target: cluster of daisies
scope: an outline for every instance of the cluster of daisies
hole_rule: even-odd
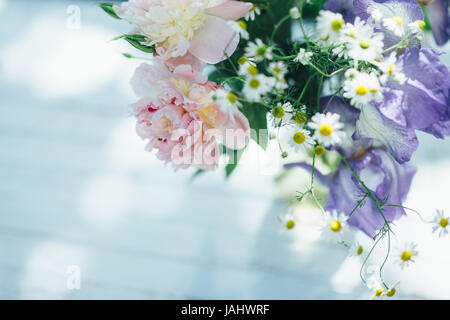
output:
[[[320,224],[321,238],[332,244],[340,244],[347,248],[349,257],[360,257],[365,259],[370,253],[369,249],[359,242],[355,240],[352,244],[348,243],[348,239],[354,238],[352,233],[354,232],[347,222],[349,217],[334,210],[332,211],[325,211]],[[378,298],[387,297],[393,297],[396,292],[397,284],[387,289],[377,276],[378,271],[374,265],[370,265],[367,269],[368,278],[366,284],[371,293],[372,297]],[[416,258],[419,256],[418,245],[414,242],[406,242],[401,245],[396,245],[394,256],[395,262],[402,270],[407,267],[416,262]],[[443,210],[437,210],[432,220],[427,222],[432,226],[432,232],[437,234],[440,239],[447,236],[450,230],[450,216],[446,216]],[[296,225],[296,220],[292,209],[279,217],[284,229],[289,231],[294,229]]]

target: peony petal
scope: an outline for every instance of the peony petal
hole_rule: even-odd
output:
[[[252,4],[247,2],[242,2],[236,1],[230,0],[232,1],[226,1],[214,7],[206,9],[207,14],[221,18],[225,20],[236,20],[241,18],[246,15],[248,11],[252,8]]]
[[[190,53],[206,63],[215,64],[226,59],[227,57],[232,55],[236,48],[239,42],[239,34],[235,32],[231,26],[224,20],[213,16],[208,16],[205,20],[205,25],[195,33],[194,37],[191,42]]]

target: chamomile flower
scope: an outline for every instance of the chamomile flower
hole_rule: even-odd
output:
[[[363,72],[358,72],[353,74],[353,77],[344,81],[343,91],[344,90],[343,96],[349,99],[352,105],[359,108],[370,103],[370,102],[380,100],[378,99],[382,98],[380,84],[378,79],[375,74],[370,74]]]
[[[290,146],[294,148],[297,152],[301,150],[307,151],[314,143],[314,140],[312,139],[310,131],[299,127],[298,126],[294,126],[291,130],[291,132],[290,137],[288,142]]]
[[[313,55],[313,53],[312,52],[308,52],[303,48],[301,48],[298,53],[296,57],[292,60],[295,62],[301,63],[303,65],[308,65],[310,60]]]
[[[284,77],[288,70],[286,66],[283,62],[279,61],[280,62],[273,62],[269,64],[269,72],[275,77]]]
[[[257,38],[254,42],[249,42],[246,48],[245,47],[245,52],[246,56],[253,58],[258,62],[265,60],[263,59],[271,60],[272,58],[272,48],[263,43],[261,39]]]
[[[444,211],[442,210],[437,210],[433,222],[433,233],[438,232],[439,237],[443,237],[449,233],[450,225],[450,217],[448,217],[444,216]]]
[[[349,31],[350,36],[348,38],[348,50],[347,55],[351,58],[362,61],[373,61],[381,56],[383,49],[384,44],[383,41],[383,34],[379,33],[374,33],[372,27],[366,25],[354,31]]]
[[[297,20],[295,19],[299,19],[301,15],[300,14],[298,7],[292,7],[289,12],[292,19]]]
[[[425,30],[426,24],[423,20],[416,20],[415,22],[411,22],[408,26],[411,32],[415,34],[416,36],[418,35],[422,35]]]
[[[213,93],[212,98],[212,100],[218,104],[222,109],[224,112],[232,114],[237,110],[237,108],[241,106],[241,103],[240,103],[236,94],[230,91],[223,89],[218,89]]]
[[[240,37],[243,39],[248,40],[249,38],[249,34],[247,30],[247,25],[244,20],[240,20],[236,21],[228,21],[228,24],[232,27],[235,32],[239,33]]]
[[[287,83],[285,78],[283,77],[274,77],[275,82],[274,87],[276,90],[276,91],[280,93],[287,89],[289,87]]]
[[[292,117],[293,109],[292,104],[288,102],[283,104],[282,103],[278,103],[275,107],[273,107],[269,114],[269,120],[272,121],[272,122],[274,126],[278,126],[282,124],[288,124]]]
[[[392,80],[402,85],[406,80],[406,76],[401,71],[401,66],[396,64],[397,60],[395,51],[386,58],[380,63],[377,64],[379,68],[383,73],[379,78],[381,83],[385,83],[389,81],[390,80]]]
[[[350,246],[349,251],[349,256],[356,257],[362,256],[365,252],[364,246],[357,241],[356,241]]]
[[[282,223],[284,231],[285,230],[289,230],[287,231],[294,229],[296,223],[295,220],[292,207],[291,208],[287,210],[287,212],[278,216],[279,221]]]
[[[417,244],[416,244],[412,242],[407,242],[409,243],[405,243],[402,247],[398,247],[397,250],[397,256],[396,263],[400,265],[402,269],[405,267],[409,266],[410,264],[415,262],[414,258],[418,255],[418,251],[416,250]]]
[[[289,122],[290,124],[297,125],[303,125],[307,120],[306,109],[307,109],[305,105],[300,105],[292,114],[292,116]]]
[[[371,296],[372,299],[376,299],[383,298],[385,295],[387,291],[381,282],[377,277],[374,271],[374,274],[370,277],[368,279],[366,284],[368,289],[369,289]]]
[[[316,113],[308,124],[308,127],[315,131],[313,137],[316,141],[326,147],[335,145],[339,144],[343,140],[345,133],[341,129],[345,126],[340,122],[340,118],[339,114],[329,113],[324,114],[320,113]]]
[[[331,242],[341,242],[343,236],[349,229],[347,222],[348,217],[341,213],[339,213],[335,210],[332,212],[326,211],[322,227],[322,236],[326,239]]]
[[[396,15],[390,17],[382,19],[383,24],[386,28],[397,36],[402,37],[406,32],[408,28],[403,17]]]
[[[360,33],[364,28],[368,27],[363,20],[362,20],[358,17],[356,17],[354,23],[346,23],[343,27],[341,32],[340,41],[341,43],[345,43],[352,39],[354,39],[358,37]]]
[[[248,100],[253,101],[258,101],[267,93],[272,90],[275,84],[275,80],[262,74],[258,74],[255,76],[251,76],[246,79],[243,90],[244,95]]]
[[[322,10],[319,14],[316,20],[316,24],[320,39],[323,43],[327,45],[336,43],[339,39],[341,35],[341,30],[344,26],[345,22],[342,15],[338,13],[334,13],[330,11]]]
[[[243,56],[238,59],[239,71],[238,71],[240,75],[256,76],[259,72],[255,64],[252,59],[250,59],[244,56]]]
[[[254,3],[253,6],[244,17],[247,21],[251,20],[251,21],[255,20],[255,18],[256,16],[261,14],[261,9],[257,6]]]
[[[370,10],[370,15],[374,22],[380,22],[383,17],[383,15],[381,11],[377,8],[372,8],[374,9]]]

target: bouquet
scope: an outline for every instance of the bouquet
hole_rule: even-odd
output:
[[[125,57],[152,60],[137,67],[131,83],[139,100],[131,106],[131,113],[136,119],[137,134],[146,141],[146,151],[155,151],[157,158],[179,169],[197,168],[196,175],[223,166],[228,177],[233,171],[251,139],[265,149],[269,139],[277,140],[284,169],[299,167],[310,171],[310,184],[288,203],[279,218],[288,231],[296,226],[291,206],[309,197],[323,214],[323,232],[332,242],[347,248],[352,254],[363,257],[361,279],[370,289],[373,297],[393,297],[399,285],[384,280],[383,268],[392,254],[403,268],[414,262],[419,252],[415,243],[406,243],[396,252],[389,250],[395,221],[408,213],[419,213],[403,206],[416,169],[409,161],[419,145],[415,131],[422,131],[441,139],[450,135],[450,69],[438,60],[441,52],[427,47],[424,39],[431,30],[437,44],[444,44],[449,39],[450,23],[448,1],[384,0],[283,0],[131,0],[118,4],[102,3],[101,8],[114,18],[128,21],[132,27],[130,33],[117,36],[147,55],[139,58],[125,52]],[[367,263],[373,250],[382,240],[388,243],[386,257],[376,265],[379,272],[370,272]],[[448,215],[438,210],[433,221],[426,221],[439,236],[446,236],[450,228]],[[370,249],[348,241],[347,233],[362,230],[373,242]],[[316,184],[326,185],[328,192],[325,202],[316,193]],[[222,155],[227,155],[228,163],[221,166]]]

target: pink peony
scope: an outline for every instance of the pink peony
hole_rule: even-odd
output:
[[[228,110],[216,103],[211,101],[210,97],[220,86],[210,80],[203,83],[195,82],[189,74],[183,77],[168,69],[161,60],[155,59],[152,65],[144,64],[138,67],[131,81],[134,91],[141,99],[131,106],[132,112],[137,119],[137,132],[140,137],[148,141],[147,150],[157,150],[157,156],[160,160],[173,163],[176,168],[187,168],[191,166],[207,170],[217,168],[219,157],[219,142],[232,149],[241,149],[248,143],[249,133],[249,124],[247,119],[238,109]]]
[[[233,54],[239,42],[239,36],[226,21],[236,20],[244,16],[252,7],[251,3],[229,0],[129,0],[113,8],[119,17],[132,23],[139,32],[149,38],[148,45],[155,45],[157,54],[165,60],[190,55],[206,63],[215,64],[225,59]]]

